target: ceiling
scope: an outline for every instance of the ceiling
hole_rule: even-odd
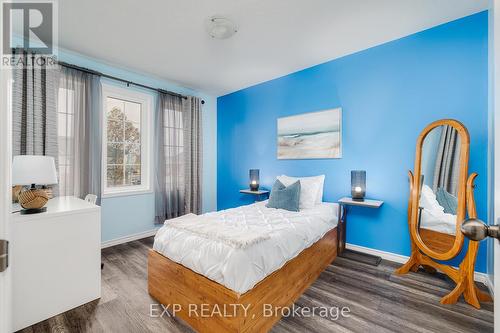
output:
[[[489,0],[148,0],[59,0],[59,42],[61,47],[134,71],[169,80],[184,86],[219,96],[348,54],[420,31],[430,27],[487,9]],[[212,40],[205,31],[205,20],[216,13],[233,19],[240,29],[230,40]]]

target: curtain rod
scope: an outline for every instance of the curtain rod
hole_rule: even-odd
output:
[[[96,75],[114,80],[125,83],[129,86],[130,84],[147,89],[162,93],[180,97],[184,99],[188,98],[187,96],[177,93],[145,85],[113,76],[106,74],[93,70],[75,65],[60,61],[57,61],[58,64],[65,67]],[[26,52],[23,48],[12,48],[13,54],[15,54],[17,50],[21,49]],[[205,100],[201,100],[201,104],[205,104]],[[33,56],[36,52],[32,52]]]
[[[180,97],[184,99],[188,98],[187,96],[177,93],[145,85],[117,77],[86,68],[75,65],[60,61],[58,61],[58,64],[65,67],[73,69],[92,74],[107,78],[121,82],[126,83],[128,87],[130,84],[143,88],[174,96]],[[201,104],[204,104],[206,102],[203,100],[201,100]]]

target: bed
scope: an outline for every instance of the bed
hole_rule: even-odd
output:
[[[337,241],[338,205],[331,203],[322,203],[298,212],[267,208],[264,201],[254,204],[197,216],[185,217],[192,221],[168,222],[158,231],[153,248],[149,253],[148,268],[148,289],[151,296],[172,310],[195,329],[200,332],[260,332],[269,330],[281,317],[281,311],[273,311],[291,305],[335,258],[337,253]],[[245,230],[241,235],[242,242],[233,243],[230,237],[220,237],[209,231],[192,229],[192,222],[198,222],[203,230],[205,225],[221,225],[230,230]]]
[[[420,210],[419,223],[419,227],[433,232],[446,234],[454,236],[456,232],[456,224],[457,216],[453,214],[445,213],[445,209],[439,202],[435,193],[429,186],[424,184],[422,187],[419,204]]]
[[[445,213],[445,209],[438,201],[435,193],[429,186],[424,184],[422,187],[421,195],[419,203],[419,234],[421,238],[430,249],[440,252],[444,249],[448,249],[452,247],[455,241],[455,237],[457,224],[457,216],[453,214]]]
[[[457,216],[452,214],[448,214],[443,212],[437,211],[433,211],[423,208],[422,210],[421,208],[420,228],[423,228],[437,232],[452,235],[454,239],[456,231],[456,224]]]

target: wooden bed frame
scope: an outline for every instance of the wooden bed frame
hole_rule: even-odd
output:
[[[304,250],[295,258],[287,262],[284,266],[261,281],[252,289],[241,295],[179,264],[172,261],[154,250],[150,250],[148,261],[148,290],[150,295],[168,308],[170,313],[181,318],[198,332],[267,332],[281,317],[283,311],[276,311],[292,305],[301,295],[317,278],[320,274],[337,256],[338,234],[337,227],[328,232],[324,237],[308,248]]]
[[[421,228],[420,227],[419,231],[420,236],[424,243],[431,249],[435,251],[443,251],[443,249],[449,249],[453,246],[455,239],[455,235],[449,234],[442,232],[438,232],[431,229]]]

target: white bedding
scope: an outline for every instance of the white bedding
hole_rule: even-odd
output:
[[[420,224],[421,228],[429,229],[435,231],[452,235],[456,235],[456,222],[457,216],[455,215],[449,214],[442,212],[431,211],[425,208],[422,210],[422,214]]]
[[[270,274],[280,268],[288,261],[296,256],[303,250],[316,242],[337,225],[337,217],[338,207],[337,203],[321,203],[312,208],[294,212],[278,209],[266,208],[265,201],[249,205],[202,215],[202,219],[209,219],[216,223],[223,223],[232,227],[236,226],[243,229],[258,230],[269,235],[267,239],[243,248],[233,247],[229,243],[207,237],[201,234],[169,226],[167,220],[163,227],[156,234],[153,249],[172,260],[188,268],[241,294],[251,289],[256,284]]]
[[[419,205],[423,208],[421,214],[420,227],[423,228],[428,229],[447,234],[455,235],[456,231],[456,222],[457,216],[452,214],[445,213],[443,207],[439,203],[432,189],[428,185],[423,185]]]
[[[199,216],[191,213],[169,220],[168,225],[171,228],[189,232],[210,240],[215,241],[222,242],[234,248],[245,248],[270,238],[269,231],[264,228],[250,226],[246,225],[243,229],[238,223],[219,223],[218,218],[207,214]]]

